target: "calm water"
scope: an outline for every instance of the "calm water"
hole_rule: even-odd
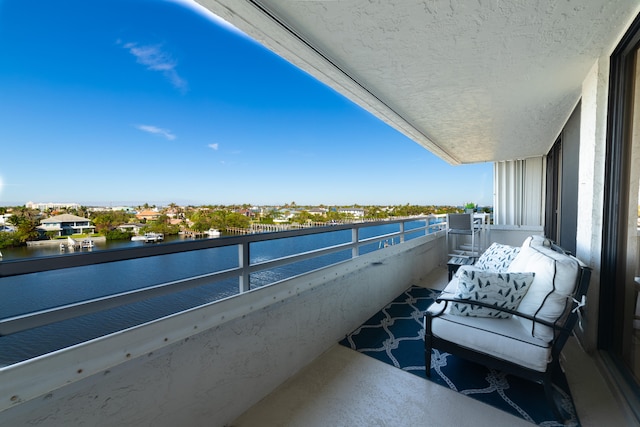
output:
[[[225,247],[145,258],[38,273],[0,279],[0,319],[94,298],[221,270],[238,267],[237,246]],[[0,366],[13,363],[168,315],[237,294],[238,279],[218,282],[173,294],[143,301],[0,338]],[[251,264],[350,241],[351,230],[333,232],[253,243],[250,248]],[[250,278],[251,288],[259,287],[350,258],[350,250],[340,252],[253,274]],[[27,257],[57,255],[61,252],[57,247],[41,248],[2,249],[5,260]],[[400,230],[397,223],[361,229],[361,239]],[[108,242],[96,246],[92,251],[143,245],[142,242]],[[361,254],[376,250],[381,246],[377,243],[361,248]]]
[[[0,250],[3,256],[2,260],[8,260],[28,258],[47,256],[58,255],[68,253],[70,251],[61,251],[58,245],[40,246],[28,247],[24,246],[15,248],[5,248]],[[91,251],[115,249],[130,247],[141,247],[148,244],[141,242],[133,242],[129,240],[120,240],[116,241],[108,241],[104,242],[98,241],[94,242],[96,246]],[[166,236],[165,242],[171,242],[182,241],[181,237],[177,236]],[[90,249],[83,249],[75,252],[86,252]],[[66,244],[66,240],[61,240],[62,243]]]

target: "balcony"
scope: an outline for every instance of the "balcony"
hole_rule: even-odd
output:
[[[232,425],[236,427],[253,427],[268,425],[292,426],[367,425],[494,426],[500,425],[519,426],[529,426],[533,424],[436,384],[339,345],[335,345],[234,421]],[[607,383],[599,373],[595,360],[581,348],[573,337],[565,347],[563,355],[565,369],[578,415],[582,426],[622,425],[634,425],[613,397]],[[447,270],[441,266],[436,268],[417,285],[441,290],[447,282]]]
[[[500,425],[517,425],[520,420],[420,378],[388,366],[335,344],[347,333],[358,326],[411,284],[442,288],[446,281],[446,246],[444,233],[426,225],[411,227],[408,221],[396,221],[398,231],[365,239],[358,237],[363,229],[374,224],[343,225],[321,229],[207,240],[133,250],[86,254],[66,259],[69,268],[100,261],[115,266],[123,260],[223,246],[238,247],[238,266],[205,278],[199,277],[141,291],[45,311],[40,314],[1,320],[0,329],[5,333],[22,330],[122,304],[164,294],[171,286],[180,288],[237,276],[239,294],[166,316],[0,368],[1,411],[0,424],[21,425],[38,421],[42,425],[71,425],[83,423],[94,425],[369,425],[419,425],[427,419],[446,424]],[[611,395],[592,358],[585,354],[574,340],[565,350],[567,372],[582,425],[624,424],[625,414]],[[352,238],[346,243],[260,263],[251,263],[248,248],[253,242],[336,231],[350,231]],[[251,273],[343,250],[351,251],[350,259],[254,289],[247,287]],[[0,264],[0,278],[62,267],[60,263],[45,259],[38,261]],[[488,229],[489,239],[507,243],[520,240],[524,231],[494,229]],[[382,248],[380,242],[393,240],[398,243]],[[365,253],[363,247],[381,248]]]

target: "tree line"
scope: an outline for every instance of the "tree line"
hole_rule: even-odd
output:
[[[25,245],[27,241],[45,238],[54,238],[54,232],[49,232],[44,235],[37,230],[41,220],[49,216],[67,213],[88,218],[96,228],[96,233],[105,236],[108,240],[129,239],[133,233],[119,230],[120,225],[131,223],[142,223],[141,233],[151,232],[175,235],[184,229],[201,233],[213,228],[223,231],[229,228],[249,228],[252,221],[271,225],[278,220],[282,221],[284,216],[291,211],[296,212],[290,222],[304,223],[311,222],[344,222],[354,219],[353,215],[340,211],[338,207],[329,207],[322,213],[312,213],[310,207],[301,207],[292,202],[281,208],[270,208],[253,218],[239,212],[249,212],[250,204],[228,206],[213,205],[180,207],[173,202],[159,212],[157,219],[151,220],[138,220],[133,212],[108,210],[92,211],[83,206],[59,211],[49,211],[43,212],[23,206],[11,207],[0,207],[0,214],[11,213],[6,221],[15,228],[15,232],[0,232],[0,248],[11,246]],[[421,215],[454,213],[462,211],[461,207],[431,205],[423,206],[406,204],[388,207],[351,205],[347,207],[364,209],[364,219],[374,220]],[[146,204],[142,207],[147,209],[153,207]],[[181,221],[171,221],[173,217]]]

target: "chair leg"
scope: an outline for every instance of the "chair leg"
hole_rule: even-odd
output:
[[[556,373],[555,372],[556,369],[561,369],[558,364],[552,364],[548,368],[547,372],[544,376],[543,381],[543,385],[546,399],[552,409],[554,415],[557,421],[563,424],[565,424],[568,420],[563,416],[559,406],[559,402],[554,398],[554,383],[553,379]]]
[[[427,378],[430,378],[431,362],[432,345],[431,326],[431,320],[425,315],[424,319],[425,333],[425,338],[424,336],[425,344],[425,351],[424,355],[425,359],[425,373]]]
[[[553,395],[553,385],[551,382],[545,381],[543,385],[545,394],[547,401],[551,407],[554,415],[557,421],[564,424],[566,420],[563,416]]]
[[[431,348],[427,346],[425,346],[425,369],[426,377],[429,378],[431,377],[430,373],[431,367]]]
[[[475,250],[475,230],[473,229],[473,225],[472,223],[471,238],[471,256],[475,256],[476,255]]]

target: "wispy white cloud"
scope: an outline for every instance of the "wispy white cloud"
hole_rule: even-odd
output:
[[[123,42],[118,39],[119,44],[135,57],[137,62],[145,66],[148,70],[161,72],[168,81],[177,89],[184,93],[188,90],[188,82],[180,76],[176,69],[178,64],[169,53],[165,52],[160,45],[141,45],[131,42]]]
[[[146,132],[162,136],[168,140],[173,140],[177,137],[172,133],[169,130],[150,125],[136,125],[135,127],[140,130]]]
[[[219,147],[219,144],[217,143],[211,143],[213,144],[208,144],[208,147],[214,150],[215,151],[217,151]]]

